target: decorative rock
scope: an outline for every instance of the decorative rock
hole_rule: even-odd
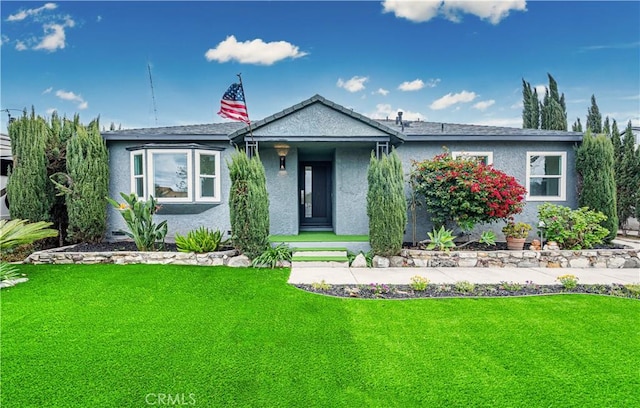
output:
[[[426,266],[426,262],[422,259],[418,258],[413,258],[413,260],[414,266],[419,267],[424,267]]]
[[[577,258],[575,259],[571,259],[569,262],[570,267],[575,268],[586,268],[590,266],[590,261],[586,258]]]
[[[359,253],[355,258],[352,263],[351,266],[353,268],[363,268],[367,267],[367,264],[365,256],[361,253]]]
[[[628,258],[630,259],[626,259],[623,266],[621,267],[626,268],[639,268],[640,266],[640,260],[637,258]]]
[[[227,265],[227,266],[234,267],[247,267],[251,265],[251,263],[249,259],[246,255],[241,255],[229,258]]]
[[[20,283],[22,283],[28,281],[28,278],[24,277],[23,278],[19,278],[8,280],[7,280],[0,282],[0,288],[12,287]]]
[[[625,264],[625,259],[623,258],[614,257],[616,258],[611,258],[608,263],[608,268],[618,269],[619,268],[623,268]]]
[[[390,264],[390,262],[387,258],[376,255],[373,259],[373,267],[378,268],[388,268]]]
[[[403,257],[399,256],[391,256],[389,259],[389,266],[392,267],[403,267],[405,264],[405,260]]]
[[[286,260],[280,260],[282,261],[277,261],[276,266],[280,268],[286,268],[291,267],[291,262]],[[222,263],[222,259],[220,258],[216,258],[219,259],[221,263],[219,265],[223,264]]]
[[[461,267],[474,267],[476,266],[478,262],[477,258],[460,258],[458,262],[458,266]]]

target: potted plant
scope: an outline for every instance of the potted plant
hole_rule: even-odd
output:
[[[522,222],[514,222],[511,218],[507,223],[502,229],[507,241],[507,246],[509,250],[521,250],[524,248],[524,244],[529,232],[532,228],[529,224]]]

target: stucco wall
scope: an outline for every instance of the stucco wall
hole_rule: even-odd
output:
[[[335,212],[334,225],[336,234],[368,234],[368,219],[366,210],[367,182],[367,172],[372,148],[350,148],[345,147],[336,149],[335,158]]]
[[[269,195],[270,221],[270,233],[276,235],[282,234],[286,235],[298,233],[298,197],[297,193],[298,189],[298,153],[296,148],[290,148],[286,158],[286,173],[279,170],[279,158],[274,148],[260,148],[260,156],[265,168],[267,190]]]
[[[573,207],[577,206],[576,184],[577,176],[574,163],[575,159],[574,143],[565,142],[561,143],[541,142],[467,142],[451,142],[443,143],[435,141],[433,142],[416,142],[406,143],[400,146],[397,151],[402,160],[403,170],[407,176],[411,170],[411,164],[412,160],[420,161],[431,158],[444,152],[443,145],[451,151],[486,151],[493,152],[493,163],[494,167],[516,178],[520,184],[528,188],[526,184],[527,151],[567,152],[567,168],[566,201],[549,201],[555,204]],[[523,212],[515,217],[517,221],[523,221],[535,226],[537,225],[537,207],[544,202],[538,201],[531,201],[526,203]],[[418,207],[417,240],[427,239],[427,231],[431,231],[432,225],[428,220],[428,216],[424,207]],[[504,239],[501,230],[504,223],[500,222],[495,224],[476,227],[475,232],[490,229],[495,231],[499,239]],[[412,234],[411,215],[409,212],[409,223],[405,236],[405,241],[410,241]],[[536,233],[532,229],[531,236]],[[407,195],[409,190],[407,185]]]

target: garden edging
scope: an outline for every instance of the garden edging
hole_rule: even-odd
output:
[[[528,268],[533,267],[578,268],[607,268],[611,269],[630,268],[640,268],[640,249],[627,248],[621,249],[566,250],[546,250],[536,251],[532,250],[462,251],[435,251],[403,249],[401,255],[386,258],[378,256],[374,257],[374,267],[463,267],[467,268],[480,267],[517,267]],[[64,252],[69,248],[58,248],[51,250],[34,252],[23,262],[34,264],[93,264],[97,263],[134,264],[138,263],[215,266],[250,266],[250,261],[245,255],[239,255],[238,250],[231,250],[201,254],[177,252],[150,252],[128,251],[96,252]]]

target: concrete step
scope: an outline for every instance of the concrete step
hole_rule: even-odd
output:
[[[347,258],[347,248],[335,247],[315,248],[295,248],[293,251],[293,257],[334,257]]]
[[[348,260],[341,261],[333,260],[292,260],[292,268],[302,269],[311,268],[348,268],[349,265]]]
[[[292,267],[300,267],[304,268],[317,267],[327,267],[331,268],[338,267],[348,267],[349,265],[347,253],[347,249],[343,247],[332,247],[322,246],[320,247],[310,247],[302,248],[298,247],[293,250],[292,261]]]

